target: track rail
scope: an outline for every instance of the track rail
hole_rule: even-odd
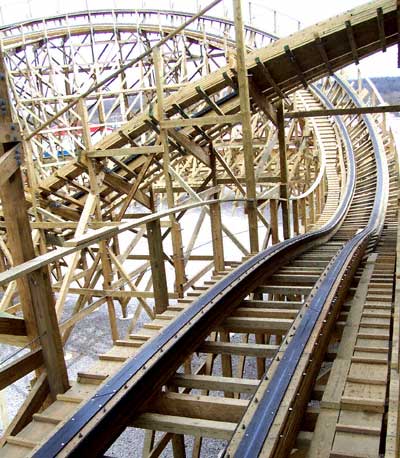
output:
[[[316,377],[320,368],[321,360],[327,348],[329,333],[320,329],[316,336],[314,331],[321,314],[326,324],[322,327],[329,329],[334,325],[352,278],[371,240],[375,243],[382,230],[385,216],[388,196],[388,181],[387,166],[384,153],[370,117],[364,116],[363,121],[367,129],[371,144],[371,151],[375,158],[376,170],[376,188],[374,204],[366,227],[345,244],[326,270],[315,294],[311,294],[304,314],[304,318],[297,328],[292,339],[288,338],[285,342],[284,355],[271,370],[272,374],[268,371],[264,380],[269,382],[260,384],[260,391],[255,394],[257,406],[252,413],[249,423],[241,422],[228,448],[226,456],[248,457],[253,456],[285,456],[294,445],[289,435],[282,435],[284,441],[274,438],[268,439],[276,422],[280,407],[297,370],[306,371],[303,386],[299,389],[299,382],[295,379],[296,391],[303,400],[301,390],[307,390],[310,378]],[[360,106],[358,99],[352,90],[336,77],[336,81],[347,93],[354,106]],[[303,357],[308,346],[309,360],[306,370],[300,362]],[[293,428],[287,425],[295,415],[289,415],[284,428]],[[342,121],[337,119],[342,131],[346,129]],[[332,107],[327,99],[321,94],[327,106]],[[291,411],[297,402],[293,399],[291,406]],[[245,435],[240,430],[246,430]],[[237,437],[241,438],[237,444]],[[368,157],[368,152],[363,154]]]
[[[90,452],[103,453],[113,441],[134,418],[131,407],[135,405],[136,415],[146,410],[154,397],[168,381],[189,354],[196,351],[213,329],[217,328],[243,301],[251,293],[257,294],[259,286],[279,275],[278,270],[295,258],[301,259],[301,254],[322,243],[329,247],[328,240],[342,227],[346,228],[346,216],[350,210],[356,183],[356,173],[352,142],[345,126],[340,120],[336,120],[345,143],[348,156],[348,173],[346,193],[336,213],[324,227],[312,233],[293,238],[256,255],[215,285],[180,314],[153,339],[113,377],[104,384],[91,400],[75,413],[72,420],[63,425],[45,445],[35,452],[34,457],[55,456],[80,456]],[[376,200],[371,215],[371,221],[363,231],[355,236],[336,254],[337,249],[343,242],[340,238],[333,247],[333,258],[312,292],[295,321],[296,333],[290,343],[286,339],[285,364],[278,365],[275,373],[279,375],[269,382],[275,385],[274,392],[284,395],[286,390],[282,380],[291,380],[286,376],[293,372],[317,320],[326,303],[334,297],[339,287],[344,285],[342,277],[347,273],[353,272],[372,236],[377,236],[381,230],[385,205],[385,196],[383,192]],[[380,164],[377,160],[377,188],[381,189],[385,181],[384,164]],[[271,402],[279,407],[279,396],[268,397],[258,405]],[[255,450],[244,442],[239,447],[237,456],[242,456],[245,450]],[[259,415],[254,415],[254,423],[261,424]],[[139,415],[138,427],[145,417]],[[104,442],[98,438],[109,436]],[[345,283],[349,287],[350,275]],[[327,100],[319,93],[326,105]],[[346,293],[343,287],[341,295]],[[263,441],[257,439],[261,446]]]
[[[273,429],[282,410],[287,408],[283,401],[298,391],[289,389],[294,384],[307,394],[307,386],[316,376],[341,304],[351,287],[351,281],[363,255],[373,248],[382,230],[387,199],[387,167],[379,140],[369,116],[348,119],[348,123],[335,119],[347,157],[347,174],[345,191],[338,209],[324,226],[311,233],[297,236],[264,251],[247,260],[188,306],[171,308],[169,312],[182,312],[161,317],[152,324],[154,333],[132,337],[142,350],[133,353],[113,377],[100,375],[97,379],[106,381],[64,424],[57,416],[37,415],[32,423],[60,425],[47,442],[36,441],[29,436],[38,433],[31,424],[15,438],[8,438],[6,447],[25,447],[37,457],[98,455],[103,453],[129,424],[179,435],[188,431],[182,426],[181,430],[168,426],[166,417],[180,417],[171,414],[173,401],[183,404],[182,393],[163,393],[163,386],[182,387],[190,391],[200,381],[184,379],[176,372],[188,356],[195,352],[227,355],[234,350],[228,346],[231,332],[247,335],[255,333],[256,344],[251,351],[257,362],[258,375],[261,379],[269,356],[274,358],[258,387],[252,386],[253,399],[248,403],[236,403],[236,407],[246,407],[234,421],[226,420],[208,429],[219,439],[232,439],[226,455],[240,457],[262,452],[266,438]],[[125,127],[125,138],[112,134],[99,147],[121,147],[128,138],[135,138],[149,130],[149,118],[139,117]],[[347,96],[347,102],[357,106],[357,99],[350,89],[338,80],[334,91],[325,97],[317,88],[313,90],[328,108],[339,98]],[[190,85],[169,101],[171,117],[176,114],[177,100],[184,108],[197,105],[198,97]],[[299,73],[283,72],[279,77],[280,90],[291,91],[299,86]],[[205,84],[211,94],[216,93],[229,85],[221,69]],[[375,2],[373,6],[384,4],[389,42],[394,42],[393,10],[390,2]],[[236,93],[232,92],[228,97],[218,100],[216,104],[228,114],[235,113],[238,108]],[[281,442],[277,435],[267,445],[269,454],[283,454],[294,444]],[[306,77],[311,80],[328,71],[322,65],[310,61]],[[260,50],[264,63],[279,63],[283,54]],[[348,51],[340,50],[332,59],[332,67],[340,66],[349,60]],[[361,43],[359,55],[367,55],[378,47],[373,39],[368,43]],[[368,13],[372,19],[353,25],[360,34],[371,29],[374,16]],[[334,21],[327,30],[332,34],[327,41],[340,38],[343,31]],[[294,430],[298,427],[289,413],[286,421],[280,420],[279,427]],[[303,275],[293,267],[304,268],[314,262],[318,267]],[[274,92],[258,80],[271,100],[277,99]],[[226,358],[222,362],[224,377],[228,378],[229,364]],[[231,384],[223,389],[228,399],[236,388]],[[306,378],[296,378],[297,371],[309,367]],[[78,404],[71,394],[59,399]],[[257,82],[259,67],[249,66]],[[374,201],[372,207],[365,205],[372,197]],[[316,342],[320,343],[316,352],[311,351]],[[303,40],[304,52],[310,52]],[[331,31],[337,26],[341,29],[336,33]],[[290,284],[294,278],[300,283]],[[214,341],[219,334],[221,342]]]

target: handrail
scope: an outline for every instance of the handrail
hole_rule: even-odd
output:
[[[124,222],[114,226],[107,226],[85,234],[78,239],[72,239],[67,242],[65,247],[61,247],[47,253],[38,256],[31,260],[20,264],[0,273],[0,286],[6,285],[9,282],[49,264],[75,252],[129,230],[176,213],[213,204],[233,202],[252,202],[252,199],[242,198],[234,198],[230,199],[214,199],[178,206],[142,217],[137,219],[133,222]]]
[[[385,185],[388,181],[388,175],[385,158],[378,140],[376,132],[368,116],[362,116],[371,137],[377,168],[377,181],[374,205],[367,226],[346,244],[327,268],[323,274],[323,279],[318,288],[314,288],[307,301],[304,315],[292,339],[285,348],[285,358],[279,361],[277,368],[269,379],[268,390],[258,401],[254,414],[246,427],[246,433],[240,441],[233,456],[243,458],[258,456],[277,414],[279,407],[302,354],[305,346],[326,303],[336,297],[345,271],[351,267],[353,272],[355,268],[353,264],[359,262],[371,239],[382,230],[386,210],[388,193]],[[336,81],[348,94],[355,105],[360,106],[357,97],[350,87],[341,80],[335,76]],[[346,144],[350,142],[343,120],[338,117],[334,117],[346,139]],[[317,89],[318,93],[328,107],[332,106],[326,97]]]
[[[350,143],[346,151],[351,156],[346,193],[332,219],[324,226],[316,231],[294,237],[271,247],[257,254],[225,277],[197,300],[190,305],[156,336],[142,347],[141,351],[128,361],[118,373],[104,384],[92,399],[77,411],[72,421],[67,422],[32,456],[39,458],[58,455],[72,440],[74,444],[66,451],[70,457],[85,456],[85,452],[98,453],[104,451],[105,441],[100,447],[98,439],[107,429],[107,434],[103,439],[110,445],[114,437],[111,431],[122,432],[124,426],[117,422],[113,413],[114,407],[108,403],[114,400],[118,405],[119,413],[126,421],[132,414],[132,405],[137,413],[146,400],[150,398],[156,388],[160,388],[172,371],[176,370],[174,356],[179,349],[182,355],[194,351],[197,343],[207,335],[211,326],[217,324],[248,294],[254,283],[272,274],[285,262],[305,251],[313,244],[325,242],[336,232],[344,219],[350,206],[355,188],[355,164]],[[96,431],[90,427],[91,420],[96,423]],[[76,437],[79,432],[81,439]]]

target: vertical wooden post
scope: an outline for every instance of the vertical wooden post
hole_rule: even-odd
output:
[[[286,144],[283,102],[281,99],[277,104],[277,122],[278,134],[279,150],[280,172],[280,178],[281,182],[280,189],[280,195],[282,199],[281,203],[282,213],[283,233],[284,239],[290,238],[290,219],[288,201],[288,173],[286,151]]]
[[[32,348],[40,343],[42,351],[51,396],[54,400],[56,395],[64,392],[69,388],[67,372],[63,353],[63,349],[54,304],[54,299],[49,274],[48,267],[44,266],[17,280],[18,289],[29,341],[38,338],[38,342],[31,343]],[[17,265],[33,259],[35,255],[29,219],[27,211],[22,174],[19,165],[22,148],[21,143],[14,156],[18,166],[0,188],[0,195],[9,244],[14,264]],[[17,132],[18,127],[12,123],[10,104],[5,76],[4,55],[0,52],[0,99],[1,103],[0,118],[0,157],[7,155],[12,148],[21,142]]]
[[[307,198],[304,198],[300,200],[301,213],[301,217],[304,230],[303,229],[303,233],[306,233],[308,229],[307,216]]]
[[[213,252],[214,262],[214,268],[216,272],[224,270],[225,266],[224,258],[223,237],[222,232],[221,209],[219,203],[215,203],[210,205],[210,214],[212,237]],[[217,186],[217,179],[216,160],[213,148],[211,146],[210,151],[210,158],[212,173],[212,182],[213,186]],[[213,195],[213,198],[218,199],[218,193]]]
[[[179,297],[183,297],[183,287],[186,279],[185,275],[184,258],[180,226],[176,219],[175,215],[170,215],[171,233],[173,252],[173,256],[175,271],[175,291],[178,293]],[[160,125],[160,140],[164,150],[163,155],[163,168],[165,181],[167,202],[168,208],[174,208],[174,202],[173,185],[169,170],[170,164],[168,135],[166,130],[162,129]],[[153,56],[157,94],[157,116],[160,124],[164,116],[163,102],[164,98],[162,80],[162,76],[163,68],[161,60],[160,49],[156,47],[153,51]]]
[[[296,200],[292,200],[292,204],[293,224],[293,230],[295,235],[297,235],[300,233],[299,228],[299,211],[298,200],[294,199]]]
[[[156,314],[164,313],[168,306],[168,293],[164,259],[164,255],[162,243],[161,228],[159,219],[146,224],[151,268],[154,294],[155,306],[154,310]]]
[[[259,247],[257,213],[256,190],[256,184],[254,168],[254,155],[252,145],[252,135],[251,118],[249,88],[247,73],[245,62],[245,50],[244,33],[242,13],[241,0],[233,0],[233,4],[235,28],[237,56],[237,73],[240,103],[240,110],[242,117],[242,134],[244,159],[246,182],[246,192],[248,200],[247,207],[250,242],[250,251],[254,253],[258,252]]]
[[[269,203],[270,205],[270,214],[271,234],[272,244],[275,244],[279,242],[279,237],[278,216],[278,201],[275,199],[270,199]]]
[[[86,164],[88,168],[90,187],[90,193],[87,198],[94,196],[96,200],[94,211],[97,221],[102,221],[101,203],[100,199],[99,182],[100,178],[96,171],[95,163],[95,159],[88,159]],[[111,262],[107,250],[107,242],[103,240],[99,242],[99,249],[101,260],[103,276],[103,287],[107,290],[111,289],[113,271],[112,270]],[[82,131],[82,138],[84,146],[88,150],[92,149],[92,144],[88,122],[88,116],[85,102],[82,98],[79,102],[79,113],[81,117]],[[107,304],[110,323],[111,335],[114,342],[119,339],[119,335],[113,298],[109,296],[106,297]]]
[[[310,212],[310,223],[313,224],[315,223],[316,219],[315,202],[315,198],[314,191],[310,193],[308,197]]]

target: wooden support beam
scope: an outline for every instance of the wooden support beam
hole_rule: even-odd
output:
[[[164,110],[164,95],[162,79],[163,72],[163,68],[160,50],[158,47],[153,50],[153,57],[157,94],[157,115],[160,127],[159,138],[164,149],[163,156],[163,168],[166,190],[168,207],[173,209],[175,200],[174,198],[172,181],[170,173],[170,167],[169,144],[167,128],[175,126],[163,126]],[[184,258],[180,226],[174,214],[169,215],[171,226],[171,233],[173,252],[173,259],[175,270],[175,290],[181,298],[183,295],[183,288],[186,281]]]
[[[39,368],[43,363],[43,356],[42,349],[38,348],[22,356],[0,369],[0,390],[2,390],[11,384],[33,371]]]
[[[225,342],[204,342],[198,349],[199,352],[208,353],[219,354],[238,355],[255,357],[262,358],[271,358],[280,347],[276,345],[252,344],[247,343]]]
[[[201,117],[190,118],[184,119],[172,119],[164,120],[160,121],[160,125],[161,129],[168,129],[177,127],[200,126],[213,126],[217,124],[235,124],[240,123],[242,119],[240,114],[227,114],[225,115],[209,115]]]
[[[261,60],[257,57],[255,60],[257,67],[261,74],[269,84],[274,90],[279,98],[284,99],[288,98],[287,97],[277,84],[271,74],[268,68],[266,63],[261,62]]]
[[[217,439],[227,440],[230,439],[236,427],[236,423],[230,422],[221,422],[210,420],[205,420],[194,418],[148,413],[146,413],[141,415],[134,421],[133,426],[138,428],[151,429],[170,432],[176,434],[184,434],[196,436],[211,437]]]
[[[207,151],[193,141],[186,135],[174,129],[168,129],[168,135],[181,145],[187,152],[191,154],[206,165],[208,167],[210,167],[210,157]]]
[[[250,244],[250,251],[254,253],[258,252],[259,247],[258,232],[258,224],[256,198],[256,185],[254,167],[254,154],[252,144],[252,133],[250,103],[248,78],[247,73],[245,59],[244,26],[243,27],[242,9],[240,0],[233,0],[234,17],[237,52],[237,75],[239,91],[240,106],[240,110],[242,118],[242,130],[244,159],[246,179],[246,191],[249,201],[247,204]]]
[[[223,421],[239,421],[244,411],[248,404],[248,400],[228,399],[222,397],[185,394],[184,393],[163,393],[151,406],[152,411],[166,415],[178,416],[208,420]]]
[[[47,377],[47,375],[44,371],[36,380],[26,399],[25,400],[15,416],[4,432],[2,440],[0,440],[0,447],[4,444],[5,440],[8,436],[14,436],[20,432],[32,419],[33,415],[41,409],[49,393],[49,387]]]
[[[104,173],[99,174],[96,168],[96,160],[88,158],[87,162],[90,184],[90,191],[86,200],[93,199],[93,205],[89,213],[94,215],[98,221],[102,221],[103,217],[101,209],[100,188],[105,177]],[[104,290],[111,289],[112,278],[113,276],[111,263],[107,250],[107,242],[103,240],[99,244],[99,251],[103,276],[103,286]],[[81,117],[82,126],[83,142],[86,149],[89,150],[92,148],[91,134],[90,134],[87,108],[83,99],[79,103],[79,109]],[[106,296],[109,320],[112,339],[115,341],[119,339],[119,333],[116,318],[114,302],[111,296]],[[83,227],[87,227],[87,221],[82,221]],[[129,191],[126,193],[129,195]],[[77,232],[79,227],[78,225]]]
[[[251,379],[236,378],[206,375],[176,374],[170,381],[174,386],[202,390],[218,391],[253,394],[256,390],[259,384],[259,381]]]
[[[382,52],[386,52],[387,48],[385,30],[383,11],[382,7],[381,7],[377,9],[377,20],[378,24],[379,36],[381,44]]]
[[[25,321],[21,318],[16,317],[12,315],[7,314],[3,312],[0,312],[0,335],[4,334],[8,335],[21,336],[26,336],[27,332],[25,324]]]
[[[162,314],[167,308],[169,303],[168,298],[168,290],[165,270],[164,255],[162,243],[160,220],[156,220],[146,224],[151,267],[155,306],[154,307],[155,314]]]
[[[278,136],[279,148],[280,178],[281,176],[280,195],[282,199],[281,204],[282,211],[283,231],[284,239],[290,238],[290,225],[289,204],[288,200],[289,196],[288,187],[288,171],[287,160],[286,145],[285,126],[283,102],[280,100],[277,105]]]
[[[61,339],[54,307],[54,299],[51,286],[48,267],[44,266],[17,280],[18,289],[24,317],[28,339],[32,342],[31,347],[36,349],[39,343],[42,347],[41,356],[47,371],[49,385],[51,394],[54,399],[58,393],[64,393],[68,388],[68,377],[63,352]],[[25,200],[25,194],[23,180],[20,168],[17,168],[0,187],[0,194],[5,222],[7,227],[8,242],[13,261],[15,266],[31,260],[35,257],[35,253],[27,210],[24,204]],[[3,110],[0,115],[0,125],[8,127],[12,122],[11,111],[6,80],[4,77],[0,82],[0,98],[4,101]],[[14,142],[0,143],[0,158],[18,144],[18,137],[16,133]],[[0,53],[0,74],[5,74],[4,56]]]
[[[299,79],[303,85],[306,90],[308,86],[308,85],[303,72],[297,59],[294,53],[290,48],[289,45],[285,45],[284,48],[285,53],[294,68],[296,73],[297,73]]]
[[[331,76],[334,73],[330,62],[325,48],[324,43],[320,36],[316,33],[314,35],[315,39],[314,41],[315,43],[322,60],[323,60],[324,64],[328,71]]]
[[[142,146],[125,148],[121,148],[101,150],[90,150],[86,151],[85,156],[92,158],[99,158],[113,156],[113,157],[118,156],[141,155],[149,155],[161,153],[163,152],[163,148],[158,145],[153,146]]]
[[[225,114],[224,113],[220,107],[214,102],[200,86],[196,86],[196,90],[197,92],[208,105],[219,115],[223,116]]]
[[[338,116],[352,115],[371,114],[388,113],[392,112],[395,113],[400,112],[400,105],[386,105],[382,106],[373,106],[353,108],[322,109],[292,112],[285,112],[285,118],[302,118],[315,117]]]
[[[3,155],[0,158],[0,186],[2,186],[19,168],[21,164],[22,157],[21,152],[21,145],[17,144]]]
[[[358,65],[359,63],[359,58],[358,54],[356,41],[354,35],[353,29],[350,21],[349,20],[345,22],[345,23],[347,35],[351,50],[354,62]]]
[[[249,89],[250,95],[253,101],[263,112],[271,122],[275,125],[277,125],[277,121],[276,110],[275,108],[262,93],[255,83],[249,78]]]
[[[221,210],[219,202],[210,205],[210,210],[209,212],[211,224],[212,240],[213,250],[214,268],[216,272],[223,271],[225,267],[224,256],[224,251],[222,229]],[[215,153],[211,147],[210,149],[210,154],[212,173],[212,178],[213,186],[217,186],[217,180],[216,157]],[[212,196],[214,199],[218,199],[218,192]]]

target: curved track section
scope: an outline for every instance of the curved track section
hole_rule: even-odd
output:
[[[374,249],[383,228],[388,196],[388,174],[382,145],[370,117],[355,117],[335,120],[341,150],[346,155],[341,200],[336,212],[331,202],[324,215],[325,225],[310,233],[296,236],[256,254],[219,281],[217,275],[198,299],[189,304],[183,300],[170,307],[143,331],[122,344],[128,350],[122,355],[113,349],[91,373],[82,374],[80,381],[16,435],[8,438],[2,452],[4,456],[86,456],[103,454],[127,426],[141,427],[151,431],[164,431],[163,443],[179,442],[184,434],[230,441],[225,456],[284,456],[290,452],[298,427],[299,417],[290,413],[301,411],[309,400],[308,391],[317,376],[342,304],[351,289],[351,282],[364,254]],[[252,81],[253,111],[258,110],[259,93],[273,102],[295,90],[353,61],[377,51],[382,44],[382,28],[377,25],[377,13],[384,22],[384,42],[389,45],[398,41],[397,10],[394,1],[379,1],[319,25],[317,39],[313,28],[249,54],[246,63]],[[173,122],[181,122],[183,118],[204,117],[214,110],[218,115],[236,115],[239,110],[235,72],[226,66],[195,83],[189,83],[165,100],[167,119],[163,121],[175,137],[182,135],[204,148],[208,143],[225,132],[226,125],[206,124],[200,132],[192,127],[174,127]],[[138,146],[153,145],[160,123],[149,109],[94,146],[99,150],[119,148],[139,142]],[[332,106],[339,100],[357,107],[358,101],[351,89],[338,80],[332,93],[324,94],[316,87],[310,104]],[[85,172],[85,164],[75,161],[44,182],[49,194],[61,188],[65,175],[77,176]],[[255,363],[259,381],[245,379],[244,365],[251,357]],[[194,375],[188,370],[194,353],[209,355]],[[114,172],[135,172],[135,158],[127,153],[126,158],[133,163],[132,169],[121,163]],[[233,359],[240,355],[240,377],[233,377]],[[216,355],[221,355],[221,376],[212,373]],[[225,399],[218,401],[209,395],[212,390],[225,392]],[[328,129],[333,136],[336,129],[331,125],[322,123],[317,129]],[[65,423],[59,413],[66,410],[72,416]],[[140,197],[143,203],[149,197],[144,186]],[[328,186],[337,200],[339,188]],[[191,396],[191,389],[202,390],[202,395]],[[357,40],[348,40],[350,28]],[[204,110],[204,100],[214,98]],[[179,145],[173,144],[172,152],[179,150]],[[186,372],[178,370],[186,362]],[[195,446],[201,448],[201,438]],[[92,385],[102,383],[98,389]]]
[[[346,192],[341,204],[331,221],[318,231],[291,239],[255,256],[218,283],[182,312],[156,336],[113,377],[108,380],[98,392],[42,447],[36,452],[34,456],[81,456],[90,452],[103,453],[128,423],[150,429],[153,420],[154,429],[160,426],[160,420],[145,412],[135,419],[130,406],[135,405],[137,414],[143,410],[151,412],[152,399],[183,362],[183,358],[206,344],[213,329],[222,332],[252,333],[251,329],[246,329],[242,313],[248,318],[253,317],[251,326],[255,325],[257,318],[268,316],[269,303],[263,304],[263,294],[304,297],[304,303],[297,300],[296,307],[299,312],[291,313],[292,319],[271,318],[258,324],[263,335],[267,332],[276,336],[286,336],[281,348],[285,348],[284,355],[290,355],[293,348],[297,355],[281,359],[279,346],[263,343],[270,353],[275,349],[277,358],[287,362],[292,371],[297,368],[296,358],[300,358],[315,323],[329,300],[339,306],[340,300],[335,300],[335,285],[341,284],[341,296],[349,286],[349,280],[340,282],[342,274],[355,270],[351,262],[357,263],[362,255],[361,247],[365,249],[370,236],[378,234],[381,229],[381,218],[376,219],[345,245],[340,237],[327,242],[338,230],[347,228],[346,222],[351,216],[353,193],[357,183],[353,147],[355,140],[351,138],[342,122],[337,120],[348,156],[348,174]],[[284,281],[285,271],[279,271],[292,259],[297,263],[309,259],[321,258],[324,248],[327,267],[322,266],[322,276],[309,274],[311,282],[290,290]],[[384,194],[377,198],[372,213],[384,214],[385,199]],[[377,186],[382,186],[385,180],[384,172],[375,174]],[[278,380],[290,380],[283,371]],[[264,423],[255,414],[254,421],[259,425]],[[107,442],[100,444],[99,437],[104,437],[108,436]],[[283,395],[287,390],[278,383],[276,389],[280,388]],[[277,402],[278,396],[268,397],[269,401]],[[256,303],[258,312],[252,315],[252,308]],[[276,368],[278,375],[282,370],[282,365]],[[385,166],[377,164],[378,172]],[[323,248],[311,248],[324,243]],[[374,193],[376,189],[374,184],[370,192]],[[358,167],[364,158],[359,157]],[[257,298],[245,300],[246,296]],[[269,316],[275,312],[269,310]],[[225,433],[218,437],[227,437]],[[263,307],[268,307],[263,314]],[[242,456],[240,449],[237,456]],[[316,280],[317,286],[312,288]]]
[[[278,416],[280,407],[287,392],[298,393],[300,398],[304,399],[299,392],[306,389],[312,379],[316,377],[319,370],[320,358],[319,353],[326,351],[328,342],[322,338],[329,335],[326,329],[332,328],[345,296],[346,286],[349,287],[349,279],[355,272],[369,243],[374,243],[382,230],[385,216],[388,196],[388,178],[387,165],[381,143],[369,117],[365,116],[363,120],[370,140],[369,150],[362,150],[358,160],[359,164],[374,158],[376,166],[376,187],[374,204],[366,227],[346,243],[327,268],[315,294],[311,296],[304,312],[304,319],[296,326],[295,331],[284,343],[282,355],[266,374],[264,385],[255,395],[257,405],[251,413],[251,421],[243,420],[232,440],[232,445],[228,447],[227,456],[247,457],[254,456],[283,456],[288,453],[294,445],[288,434],[282,434],[284,430],[293,429],[290,412],[305,407],[297,404],[294,395],[290,403],[290,411],[284,426]],[[347,92],[354,106],[360,106],[356,96],[349,87],[338,81]],[[371,171],[371,166],[367,174],[363,166],[364,172],[359,173],[358,180],[359,185]],[[363,201],[364,197],[363,193],[359,193],[354,199],[353,205]],[[284,439],[280,440],[276,437],[277,431],[272,429],[278,421],[281,429],[278,434]],[[304,376],[300,383],[294,376],[297,370]],[[317,323],[322,315],[324,326],[317,327]],[[337,119],[342,131],[346,129],[345,125]],[[297,388],[288,388],[293,383]],[[288,410],[287,404],[282,410]],[[242,439],[237,444],[238,436]],[[328,102],[325,97],[325,102],[329,107]]]

